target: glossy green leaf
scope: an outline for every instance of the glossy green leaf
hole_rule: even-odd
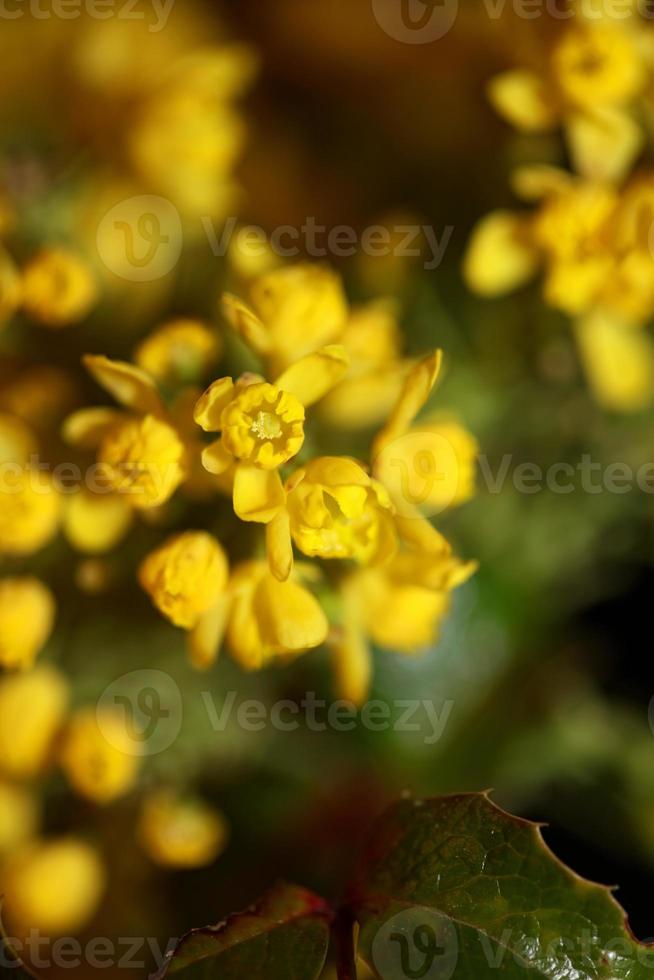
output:
[[[392,807],[378,825],[351,892],[350,905],[360,927],[358,955],[381,980],[484,980],[654,980],[654,948],[639,944],[630,933],[624,912],[606,887],[580,879],[553,855],[542,839],[539,825],[505,814],[482,793],[423,800],[404,800]]]
[[[168,956],[166,962],[158,975],[159,979],[179,974],[185,980],[277,980],[315,980],[320,976],[326,957],[330,935],[331,911],[323,900],[306,890],[281,883],[249,910],[230,917],[218,925],[194,930],[185,936]]]

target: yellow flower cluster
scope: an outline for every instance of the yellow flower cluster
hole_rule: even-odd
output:
[[[651,401],[654,390],[654,347],[641,329],[654,315],[654,176],[650,170],[628,175],[645,142],[635,105],[648,97],[654,75],[654,32],[633,8],[598,4],[597,11],[586,2],[576,8],[576,17],[558,30],[544,72],[516,69],[491,80],[489,91],[493,106],[510,122],[523,131],[542,131],[563,124],[575,174],[549,165],[522,166],[514,173],[513,191],[533,208],[520,213],[503,210],[490,213],[475,229],[465,258],[464,273],[470,289],[484,297],[497,297],[520,287],[542,272],[545,303],[575,319],[574,331],[591,387],[602,404],[617,410],[637,410]]]

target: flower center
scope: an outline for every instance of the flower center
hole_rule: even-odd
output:
[[[260,439],[275,439],[282,435],[282,426],[277,416],[270,412],[259,411],[251,426],[251,431]]]
[[[224,409],[222,417],[222,442],[225,449],[235,457],[264,469],[274,469],[296,455],[304,442],[304,407],[294,396],[269,383],[257,383],[245,386]]]

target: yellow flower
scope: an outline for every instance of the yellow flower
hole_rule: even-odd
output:
[[[337,457],[322,457],[312,461],[292,476],[287,483],[287,504],[291,534],[296,545],[305,555],[330,559],[353,559],[362,564],[378,563],[385,560],[395,552],[396,536],[390,500],[384,488],[367,474],[361,465],[352,459]]]
[[[232,295],[224,295],[222,306],[228,322],[255,352],[265,359],[272,373],[278,373],[307,354],[339,339],[346,324],[348,313],[347,302],[340,278],[331,270],[320,265],[300,264],[278,268],[265,274],[252,283],[250,292],[251,308]]]
[[[39,822],[39,808],[34,796],[23,787],[6,782],[0,781],[0,859],[13,853],[36,833]]]
[[[351,574],[342,584],[343,622],[341,629],[336,631],[333,646],[336,675],[340,696],[359,704],[367,697],[371,671],[370,641],[383,648],[395,652],[414,655],[423,652],[437,641],[440,626],[449,609],[451,590],[466,581],[476,568],[475,563],[462,563],[452,555],[450,547],[443,539],[440,553],[402,552],[383,567],[362,569]]]
[[[139,765],[132,742],[126,729],[124,716],[119,712],[113,713],[106,709],[89,708],[79,709],[69,721],[60,750],[59,761],[73,789],[81,795],[99,804],[107,804],[126,794],[136,782]]]
[[[109,485],[119,494],[127,494],[133,507],[140,509],[160,506],[170,498],[184,478],[184,447],[173,427],[152,415],[121,420],[110,428],[102,440],[98,452],[98,461],[105,466],[103,472]]]
[[[327,619],[318,601],[307,588],[298,581],[279,582],[270,571],[266,560],[243,562],[235,568],[230,582],[227,601],[222,601],[201,620],[189,638],[191,659],[195,665],[204,668],[210,665],[215,658],[225,633],[232,657],[246,670],[258,670],[277,659],[290,660],[308,650],[321,645],[326,639],[329,627]]]
[[[81,489],[65,499],[63,529],[70,544],[79,552],[92,555],[103,554],[113,549],[126,534],[132,523],[133,511],[125,499],[118,494],[94,493],[87,489]]]
[[[83,842],[71,837],[44,841],[36,841],[19,850],[3,868],[0,879],[1,889],[5,896],[5,908],[13,930],[24,932],[35,929],[47,935],[68,933],[80,929],[95,913],[105,887],[105,870],[96,851]]]
[[[23,669],[32,667],[37,656],[47,640],[53,627],[55,612],[55,604],[51,591],[35,578],[25,577],[0,579],[0,666],[11,669],[19,668]]]
[[[0,773],[9,778],[22,779],[33,778],[41,773],[50,757],[54,739],[64,719],[68,700],[68,689],[63,677],[50,666],[39,666],[29,673],[0,678]]]
[[[211,864],[225,848],[228,836],[228,827],[225,819],[221,813],[202,801],[179,799],[164,790],[149,796],[144,802],[139,824],[138,834],[143,847],[153,861],[164,867],[175,868],[197,868]]]
[[[17,417],[40,432],[49,432],[58,425],[63,415],[73,407],[77,396],[74,379],[62,369],[47,365],[36,365],[24,369],[4,387],[0,395],[0,404],[4,410]]]
[[[148,592],[156,606],[174,625],[191,630],[216,603],[226,588],[228,577],[228,563],[224,550],[216,539],[206,532],[186,532],[172,538],[146,558],[140,566],[139,577],[142,587]]]
[[[218,358],[220,351],[219,337],[202,322],[188,319],[178,319],[165,324],[147,337],[140,345],[135,354],[135,360],[138,365],[159,383],[171,386],[194,382],[204,375],[208,367]]]
[[[269,523],[284,506],[284,492],[277,468],[295,456],[303,445],[305,409],[317,401],[345,375],[348,362],[342,346],[328,346],[308,355],[288,368],[272,385],[255,376],[245,375],[235,383],[230,377],[215,381],[197,402],[195,420],[205,432],[222,432],[221,439],[204,449],[203,460],[206,469],[213,474],[233,473],[233,500],[235,512],[242,520]]]
[[[415,417],[427,401],[439,375],[442,357],[438,351],[418,362],[407,376],[402,391],[386,424],[373,442],[373,475],[387,490],[396,512],[395,520],[401,535],[409,543],[427,551],[441,551],[442,538],[424,518],[423,513],[429,510],[432,514],[461,503],[473,496],[475,485],[474,465],[478,449],[475,439],[456,422],[448,421],[412,425]]]
[[[575,323],[575,334],[582,362],[591,388],[598,402],[609,410],[625,412],[639,411],[651,403],[654,397],[654,346],[650,337],[641,331],[636,331],[631,327],[601,311],[597,311],[582,318]]]
[[[58,532],[61,515],[61,499],[49,474],[29,467],[18,466],[3,473],[0,483],[0,552],[9,555],[30,555],[46,546]]]
[[[114,361],[102,356],[87,355],[83,361],[91,374],[128,412],[105,408],[82,409],[70,416],[64,424],[63,433],[65,440],[81,449],[96,450],[106,484],[118,494],[125,494],[130,505],[137,509],[147,509],[160,506],[170,498],[186,476],[186,447],[164,404],[153,380],[145,371],[126,362]]]
[[[513,125],[524,131],[545,131],[562,122],[575,167],[584,176],[597,179],[620,180],[628,170],[643,145],[643,133],[628,111],[632,102],[641,94],[646,84],[650,60],[649,41],[639,17],[618,20],[607,17],[588,19],[581,17],[565,27],[551,50],[548,73],[542,75],[527,69],[510,70],[494,78],[489,85],[489,96],[496,110]]]
[[[15,312],[20,304],[22,293],[20,276],[11,258],[2,246],[0,246],[0,330]]]
[[[404,377],[410,367],[410,362],[401,359],[401,333],[398,323],[396,304],[392,300],[380,299],[352,311],[340,339],[350,358],[350,369],[344,380],[325,396],[320,405],[320,416],[334,426],[351,430],[367,428],[380,423],[386,416],[399,395]]]
[[[87,264],[77,255],[62,247],[52,247],[44,249],[33,258],[23,271],[22,284],[22,304],[28,314],[44,326],[55,328],[65,326],[83,319],[97,301],[97,287],[93,276]]]

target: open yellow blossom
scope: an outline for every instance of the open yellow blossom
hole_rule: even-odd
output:
[[[272,374],[278,373],[307,354],[340,339],[348,314],[347,302],[340,277],[330,269],[319,265],[299,264],[275,269],[256,279],[250,286],[251,308],[232,295],[223,296],[222,307],[228,322],[243,338],[251,349],[264,358]]]
[[[10,669],[24,669],[32,667],[37,656],[49,637],[53,626],[55,613],[55,602],[50,590],[37,579],[30,577],[0,579],[0,666]]]
[[[218,336],[206,325],[200,321],[188,319],[178,319],[165,324],[148,336],[139,346],[135,354],[136,364],[162,385],[173,386],[198,381],[205,373],[209,366],[217,360],[220,352],[220,344]]]
[[[63,531],[70,544],[78,551],[84,554],[97,555],[111,551],[123,538],[131,526],[133,516],[133,512],[125,497],[115,493],[94,493],[89,489],[80,489],[79,492],[70,495],[65,499],[64,508]]]
[[[87,264],[76,254],[59,246],[42,249],[28,264],[23,271],[22,282],[22,304],[28,315],[44,326],[56,328],[78,322],[87,315],[97,300],[97,287],[93,276]]]
[[[14,853],[18,847],[35,835],[39,823],[39,807],[34,796],[25,788],[8,782],[0,781],[0,860]]]
[[[646,84],[651,61],[651,44],[640,18],[635,15],[626,19],[606,17],[590,18],[578,17],[563,28],[550,53],[548,72],[543,75],[523,68],[507,71],[494,78],[489,85],[489,95],[496,110],[513,125],[524,131],[546,131],[559,123],[563,124],[576,170],[585,176],[598,179],[618,180],[627,172],[643,145],[643,134],[629,111],[632,103],[642,92]]]
[[[226,588],[228,577],[228,562],[224,550],[216,539],[206,532],[187,532],[174,537],[148,556],[140,566],[139,577],[142,587],[148,592],[156,606],[174,625],[191,630],[216,603]]]
[[[390,651],[412,655],[421,653],[437,642],[440,625],[449,609],[451,590],[467,580],[476,568],[475,563],[462,563],[452,555],[451,548],[443,541],[440,553],[402,552],[383,567],[362,569],[351,574],[342,584],[343,622],[332,643],[337,683],[340,696],[361,704],[367,696],[372,671],[370,643]]]
[[[20,303],[22,292],[20,276],[11,258],[4,248],[0,246],[0,330],[16,311]]]
[[[197,666],[208,667],[215,659],[226,631],[227,644],[234,659],[246,670],[257,670],[276,660],[288,661],[309,650],[321,645],[327,637],[329,626],[327,618],[317,599],[299,580],[279,581],[271,573],[266,560],[242,562],[235,568],[229,584],[229,603],[221,603],[199,622],[189,639],[191,659]]]
[[[51,666],[39,666],[29,673],[14,675],[0,679],[0,774],[13,779],[31,779],[40,774],[51,757],[54,739],[63,722],[68,702],[68,689],[64,678]]]
[[[107,804],[126,794],[135,784],[138,772],[139,762],[125,724],[123,713],[89,707],[78,710],[69,721],[59,753],[59,762],[74,790],[83,796],[99,804]]]
[[[165,406],[154,381],[146,371],[125,362],[113,361],[103,356],[86,355],[84,364],[93,376],[127,411],[104,408],[83,409],[68,417],[62,432],[67,441],[81,448],[96,451],[106,485],[125,498],[134,509],[143,510],[159,506],[167,501],[183,481],[186,474],[186,448]]]
[[[59,528],[62,511],[61,498],[50,475],[44,471],[18,465],[4,471],[0,488],[0,552],[9,555],[31,555],[47,545],[55,536]]]
[[[105,887],[106,875],[102,862],[96,851],[85,843],[73,837],[32,842],[15,853],[3,868],[0,878],[0,889],[5,895],[5,910],[13,931],[24,932],[34,929],[48,935],[74,932],[84,926],[95,913]]]
[[[228,826],[222,814],[201,800],[193,799],[180,799],[165,790],[149,795],[144,802],[139,824],[138,835],[144,850],[159,865],[170,868],[196,868],[211,864],[224,849],[228,838]]]
[[[361,564],[379,563],[388,559],[396,550],[397,538],[390,499],[384,488],[369,476],[359,462],[345,457],[320,457],[310,462],[290,477],[286,485],[286,507],[267,527],[267,546],[271,570],[277,579],[284,581],[289,577],[293,564],[291,538],[304,555],[327,559],[352,559]]]
[[[338,346],[328,346],[308,355],[285,370],[273,385],[256,376],[245,375],[235,383],[230,377],[215,381],[197,402],[195,420],[205,432],[221,432],[221,439],[204,449],[203,460],[206,469],[213,474],[233,474],[233,502],[235,512],[242,520],[269,523],[283,507],[285,498],[278,467],[293,458],[299,451],[304,441],[305,407],[312,405],[325,395],[346,373],[348,362],[344,349]]]

